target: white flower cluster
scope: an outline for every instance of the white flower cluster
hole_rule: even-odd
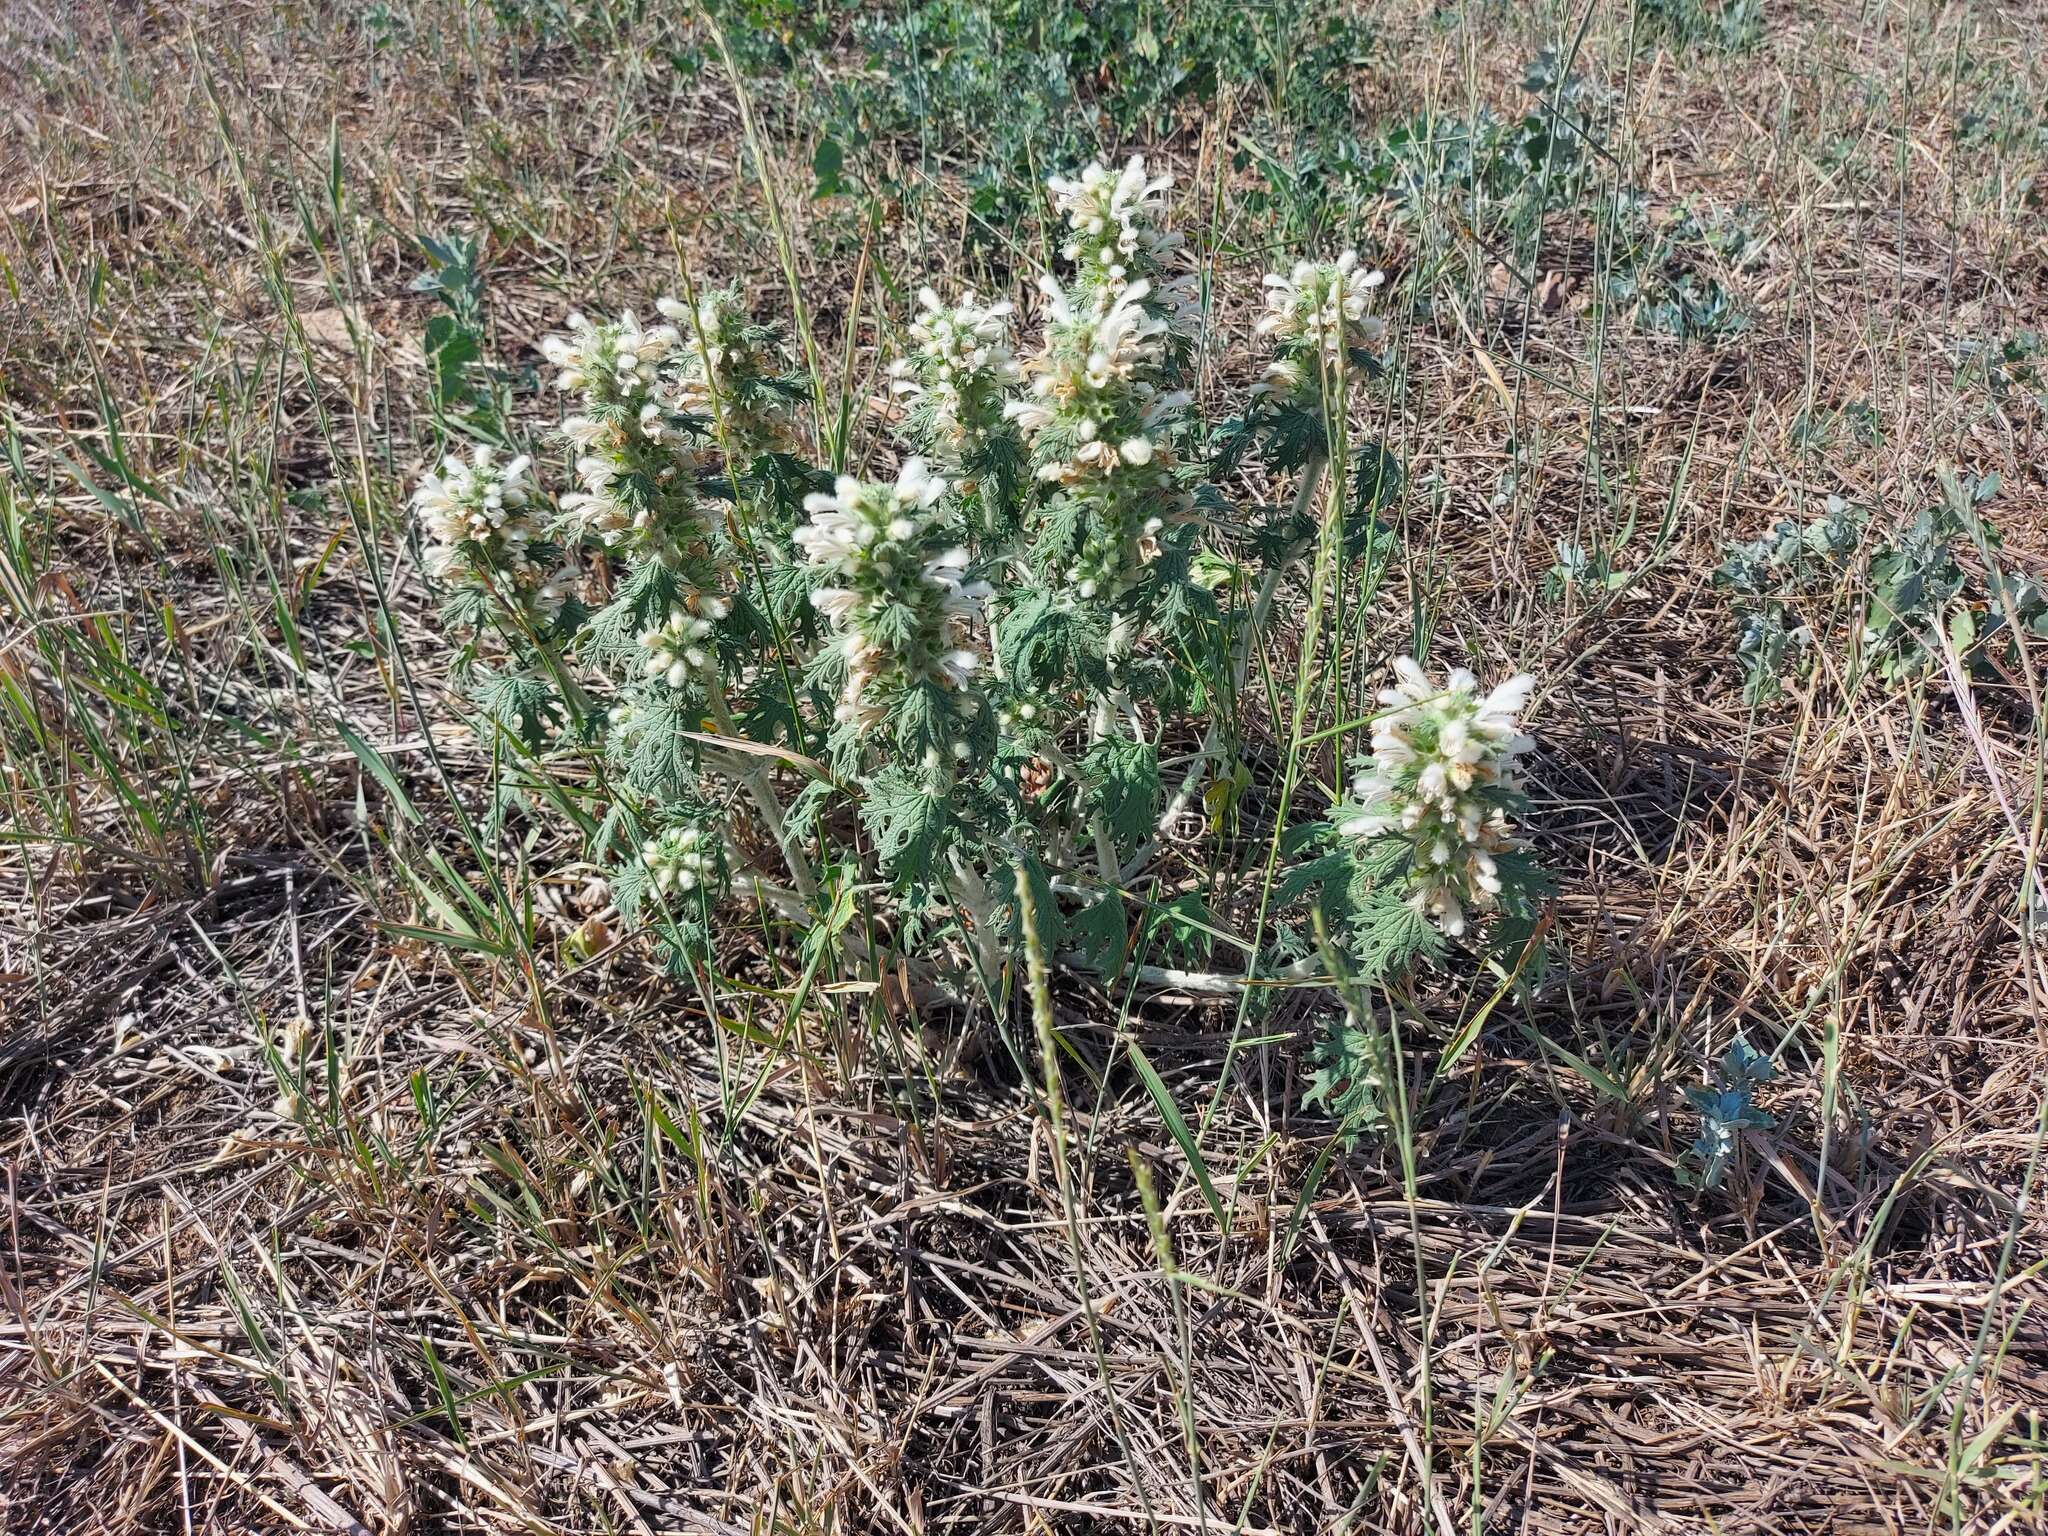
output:
[[[468,463],[453,455],[444,458],[440,472],[424,474],[413,495],[414,509],[430,545],[428,559],[435,575],[451,575],[464,563],[464,546],[503,561],[518,562],[537,532],[527,509],[534,486],[528,456],[519,455],[499,465],[492,447],[479,445]]]
[[[1339,813],[1338,831],[1363,840],[1395,835],[1411,845],[1410,900],[1417,909],[1454,937],[1465,932],[1469,914],[1491,910],[1503,890],[1497,855],[1517,847],[1504,800],[1517,786],[1517,762],[1532,744],[1516,723],[1534,688],[1534,678],[1519,674],[1482,697],[1472,672],[1452,668],[1441,687],[1432,683],[1417,662],[1404,657],[1394,663],[1398,684],[1378,695],[1388,711],[1375,725],[1370,766],[1354,781],[1354,802]]]
[[[714,436],[743,465],[759,453],[788,449],[795,441],[772,333],[751,321],[734,292],[721,290],[704,295],[694,309],[670,297],[656,302],[663,323],[646,328],[630,312],[605,325],[572,313],[567,335],[546,338],[541,350],[557,371],[556,386],[579,395],[581,409],[564,420],[561,431],[577,451],[576,470],[581,488],[561,498],[564,518],[571,531],[613,547],[638,547],[664,561],[700,551],[707,525],[698,495],[699,439]]]
[[[412,496],[434,572],[467,583],[449,609],[458,623],[484,623],[484,591],[514,593],[515,614],[561,613],[554,625],[511,625],[496,636],[515,664],[486,678],[493,714],[537,738],[571,711],[569,693],[608,710],[602,750],[648,831],[617,849],[620,909],[668,901],[672,947],[712,943],[702,905],[778,853],[789,877],[776,905],[798,916],[820,892],[819,860],[851,861],[919,911],[941,889],[958,902],[980,961],[1001,968],[998,873],[1025,847],[1057,878],[1087,865],[1119,886],[1180,840],[1190,804],[1234,752],[1221,724],[1210,727],[1164,817],[1137,826],[1117,808],[1132,748],[1186,738],[1211,644],[1241,674],[1288,569],[1315,540],[1293,537],[1325,469],[1302,451],[1298,403],[1321,405],[1342,365],[1385,340],[1371,306],[1382,279],[1350,253],[1267,278],[1261,331],[1277,354],[1242,440],[1269,444],[1268,468],[1303,476],[1287,539],[1258,539],[1260,594],[1241,626],[1195,608],[1211,569],[1195,533],[1198,509],[1224,506],[1234,449],[1210,462],[1189,391],[1201,315],[1188,245],[1163,227],[1170,181],[1135,160],[1052,180],[1067,265],[1038,281],[1040,333],[1020,358],[1008,301],[919,288],[907,354],[887,370],[903,461],[894,478],[826,477],[805,462],[798,424],[811,390],[776,331],[754,322],[731,290],[659,301],[649,321],[572,316],[542,349],[566,398],[561,433],[575,472],[552,523],[525,456],[452,457]],[[1397,921],[1355,930],[1363,954],[1463,931],[1489,910],[1527,911],[1534,877],[1513,836],[1527,676],[1483,695],[1469,671],[1452,671],[1440,688],[1404,658],[1365,771],[1332,825],[1360,845],[1308,875],[1367,879]],[[836,781],[869,786],[856,847],[842,818],[795,813],[783,742],[812,749],[820,677],[838,691],[825,750]],[[557,543],[604,547],[605,601],[585,622],[566,623],[560,577],[544,575]],[[1004,584],[1009,627],[990,669],[986,573]],[[808,587],[811,612],[787,609]]]
[[[1361,268],[1356,252],[1346,250],[1333,262],[1298,261],[1288,275],[1268,274],[1264,279],[1266,311],[1256,326],[1258,334],[1276,339],[1281,355],[1268,367],[1262,389],[1284,400],[1320,396],[1326,379],[1340,378],[1351,350],[1376,348],[1385,340],[1385,321],[1367,313],[1371,293],[1385,281],[1383,272]]]
[[[1171,176],[1148,176],[1143,157],[1134,155],[1118,173],[1097,162],[1092,162],[1073,178],[1054,176],[1048,182],[1058,212],[1066,217],[1070,237],[1062,247],[1062,257],[1076,265],[1078,281],[1085,286],[1105,285],[1114,289],[1140,279],[1160,281],[1167,267],[1183,250],[1183,236],[1161,228]],[[1160,285],[1156,301],[1179,315],[1194,301],[1192,274],[1184,274]]]
[[[1149,286],[1143,281],[1115,290],[1101,290],[1078,309],[1049,276],[1040,280],[1047,303],[1046,342],[1032,362],[1030,395],[1010,402],[1005,409],[1031,440],[1055,434],[1067,452],[1047,459],[1038,469],[1039,478],[1069,482],[1151,464],[1162,447],[1157,437],[1189,400],[1186,391],[1163,391],[1158,382],[1165,361],[1164,324],[1142,306]]]
[[[907,404],[926,408],[934,444],[958,463],[997,429],[1004,418],[1005,393],[1022,379],[1010,346],[1009,321],[1013,306],[1006,301],[983,305],[971,289],[955,305],[946,305],[930,286],[919,290],[920,313],[909,330],[917,346],[912,356],[894,361],[889,368],[892,394]]]
[[[906,459],[894,484],[862,482],[850,476],[839,476],[832,494],[814,493],[805,499],[811,521],[795,530],[794,539],[809,563],[829,569],[837,584],[815,589],[811,601],[840,630],[849,677],[837,711],[839,719],[872,725],[886,712],[876,685],[932,681],[954,691],[966,687],[980,660],[965,644],[990,590],[985,583],[966,581],[967,550],[950,544],[945,516],[936,509],[948,486],[919,458]]]
[[[712,834],[693,824],[668,829],[643,843],[640,856],[653,890],[664,897],[704,891],[716,896],[723,883],[725,864],[723,847]]]
[[[573,311],[567,318],[570,335],[545,337],[540,345],[544,357],[557,371],[556,388],[583,395],[592,407],[628,405],[636,411],[656,387],[664,363],[678,351],[683,337],[673,324],[644,329],[629,310],[613,323],[602,326]]]
[[[1027,366],[1030,392],[1006,407],[1038,457],[1038,478],[1059,483],[1091,501],[1088,544],[1067,576],[1083,599],[1115,594],[1136,578],[1166,517],[1186,511],[1187,498],[1176,483],[1171,435],[1191,397],[1169,383],[1168,322],[1146,306],[1151,284],[1142,279],[1120,287],[1078,287],[1069,294],[1047,276],[1039,284],[1046,298],[1045,342]]]
[[[702,532],[696,487],[697,459],[669,397],[687,349],[681,331],[671,323],[645,328],[630,311],[613,323],[599,324],[572,312],[567,336],[550,336],[541,343],[543,354],[557,370],[555,387],[580,395],[580,410],[564,419],[560,431],[577,451],[575,469],[581,487],[560,499],[564,522],[571,532],[615,548],[633,542],[669,554],[694,544]]]
[[[614,548],[633,541],[659,556],[692,547],[703,532],[703,514],[697,493],[694,454],[669,448],[651,452],[632,444],[622,435],[579,456],[575,465],[581,488],[560,498],[565,524],[574,532]]]
[[[533,515],[534,482],[529,458],[522,454],[500,463],[492,447],[479,445],[468,462],[452,455],[444,459],[439,472],[426,472],[413,493],[412,504],[426,541],[425,566],[436,579],[459,582],[502,578],[510,585],[539,617],[550,617],[561,608],[569,572],[545,568],[530,551],[541,535]]]
[[[743,465],[757,454],[789,450],[795,443],[794,426],[781,382],[784,372],[769,331],[752,320],[735,291],[721,288],[701,295],[694,310],[673,298],[660,300],[657,309],[682,330],[686,356],[675,383],[672,405],[680,411],[718,425],[722,445]]]
[[[643,668],[647,677],[661,679],[669,688],[679,689],[694,681],[707,684],[717,673],[714,637],[717,622],[727,616],[730,606],[721,598],[699,593],[688,606],[672,606],[662,623],[639,634],[637,643],[647,653]]]

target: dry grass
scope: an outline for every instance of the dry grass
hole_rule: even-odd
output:
[[[0,1110],[6,1186],[0,1384],[0,1527],[25,1532],[1317,1531],[2001,1532],[2048,1526],[2042,1169],[2048,973],[2020,896],[2040,855],[2040,691],[2018,675],[1961,703],[1941,673],[1899,691],[1841,670],[1854,604],[1824,605],[1831,651],[1776,705],[1743,705],[1717,548],[1842,491],[1902,523],[1944,460],[2005,477],[1996,513],[2020,564],[2048,565],[2040,414],[1957,373],[1955,340],[2048,326],[2048,224],[2022,177],[2048,178],[2040,145],[1970,149],[1952,130],[1987,79],[2043,99],[2033,10],[1773,6],[1757,52],[1628,44],[1628,15],[1599,13],[1582,64],[1618,92],[1611,151],[1653,198],[1745,213],[1764,254],[1737,274],[1753,324],[1723,346],[1684,346],[1601,316],[1591,246],[1559,219],[1526,274],[1368,208],[1364,232],[1397,279],[1449,251],[1457,271],[1406,335],[1406,385],[1373,426],[1409,465],[1401,571],[1373,614],[1365,668],[1428,612],[1441,650],[1531,664],[1546,677],[1534,825],[1559,880],[1550,975],[1495,1007],[1447,1074],[1429,1069],[1495,983],[1434,987],[1406,1023],[1414,1162],[1300,1112],[1300,1033],[1329,1010],[1326,994],[1286,993],[1226,1066],[1230,1008],[1058,982],[1065,1116],[1033,1094],[1027,1013],[909,1013],[853,986],[788,1013],[789,962],[737,932],[718,988],[669,981],[629,941],[579,964],[566,956],[587,870],[564,828],[514,821],[494,846],[530,925],[487,913],[467,951],[420,941],[433,859],[476,880],[450,801],[483,809],[500,768],[461,721],[402,527],[403,485],[422,457],[417,234],[488,225],[499,351],[514,358],[568,306],[662,292],[678,238],[700,272],[780,291],[728,80],[669,68],[667,22],[550,40],[459,7],[420,6],[409,43],[380,50],[348,7],[54,10],[0,5],[0,389],[17,448],[4,480],[8,835],[0,841]],[[1355,92],[1371,114],[1512,98],[1521,63],[1578,19],[1401,13]],[[1671,1176],[1692,1124],[1679,1095],[1738,1027],[1780,1055],[1775,1117],[1722,1190],[1692,1197]],[[843,328],[860,228],[840,204],[807,205],[806,143],[778,159],[821,337]],[[961,260],[955,186],[914,217],[892,206],[874,250],[883,281]],[[1242,336],[1269,235],[1228,211],[1217,226],[1219,327]],[[1633,519],[1619,595],[1543,597],[1557,538],[1608,543]],[[1203,1134],[1226,1233],[1128,1061],[1135,1041]],[[1219,119],[1166,147],[1200,209],[1238,187]],[[1801,417],[1868,400],[1883,439],[1802,446]],[[343,726],[392,762],[418,819],[363,770]],[[1220,406],[1253,366],[1234,348],[1204,378]],[[772,138],[787,98],[756,81]],[[1155,1241],[1135,1169],[1163,1204]]]

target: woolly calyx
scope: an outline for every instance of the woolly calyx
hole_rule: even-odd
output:
[[[709,900],[721,893],[725,882],[726,864],[724,846],[714,834],[694,824],[670,828],[643,843],[639,859],[647,871],[651,889],[663,897],[687,896],[701,892]]]
[[[561,497],[562,524],[574,536],[597,540],[608,548],[640,548],[658,559],[696,549],[706,534],[705,514],[698,495],[695,455],[666,443],[622,435],[600,438],[590,451],[578,456],[575,468],[582,488]],[[572,417],[564,430],[585,425],[581,419]]]
[[[730,608],[722,598],[699,594],[687,605],[672,606],[662,623],[639,634],[638,644],[646,654],[643,666],[645,675],[678,690],[692,683],[707,684],[717,675],[717,661],[713,639],[718,621],[726,616]]]

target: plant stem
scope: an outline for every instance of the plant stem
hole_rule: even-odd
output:
[[[1282,581],[1317,544],[1313,532],[1298,539],[1264,575],[1254,597],[1236,647],[1232,671],[1232,701],[1242,693],[1248,674],[1253,645],[1259,643]],[[1158,840],[1170,832],[1200,789],[1212,764],[1221,756],[1223,725],[1220,717],[1212,718],[1200,747],[1158,823],[1155,835],[1120,874],[1125,883],[1137,875],[1156,852]],[[1327,457],[1318,451],[1304,467],[1291,510],[1292,522],[1311,515],[1327,464]]]
[[[731,754],[732,760],[724,765],[724,771],[746,789],[782,854],[796,891],[805,902],[814,902],[818,889],[815,873],[804,850],[787,834],[784,810],[763,767],[739,754]],[[708,704],[721,734],[743,740],[724,697],[722,686],[715,678],[707,693]]]
[[[1236,996],[1256,987],[1276,987],[1328,978],[1320,960],[1312,956],[1258,976],[1217,972],[1204,972],[1147,964],[1128,966],[1119,969],[1099,970],[1077,953],[1063,953],[1057,957],[1063,966],[1084,971],[1094,970],[1106,981],[1134,981],[1150,987],[1209,996]]]
[[[1090,816],[1090,830],[1095,844],[1098,870],[1106,884],[1114,888],[1122,882],[1112,834],[1104,817],[1097,811]],[[1095,701],[1090,730],[1091,746],[1109,738],[1113,733],[1122,690],[1113,684]],[[1119,611],[1112,614],[1104,651],[1105,665],[1112,671],[1131,644],[1133,621],[1128,614]]]

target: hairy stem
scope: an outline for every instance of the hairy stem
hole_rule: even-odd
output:
[[[1098,811],[1090,816],[1090,830],[1095,845],[1098,870],[1106,884],[1114,887],[1120,884],[1121,874],[1113,838],[1105,818]],[[1124,697],[1121,689],[1112,685],[1095,701],[1090,730],[1091,746],[1108,739],[1114,732],[1119,703]],[[1119,611],[1112,614],[1104,652],[1105,665],[1112,671],[1133,642],[1134,620],[1126,613]]]

